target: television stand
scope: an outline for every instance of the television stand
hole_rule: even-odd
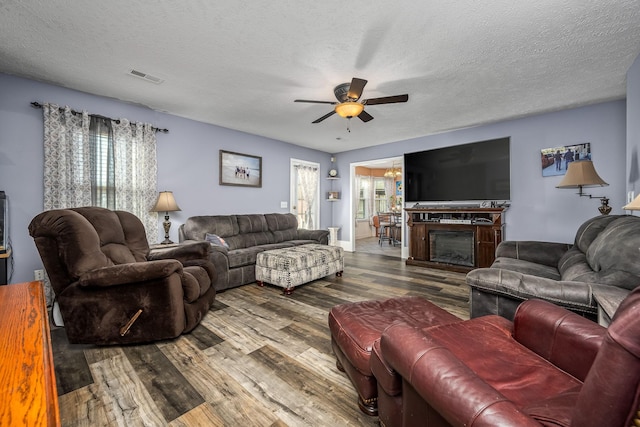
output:
[[[489,267],[495,259],[495,251],[498,244],[503,240],[505,224],[504,219],[505,208],[422,208],[406,208],[409,230],[409,256],[405,264],[463,272],[467,272],[476,268]]]

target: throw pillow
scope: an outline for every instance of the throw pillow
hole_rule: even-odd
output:
[[[224,239],[221,237],[215,234],[206,233],[205,240],[217,246],[223,247],[228,249],[229,247],[228,243],[226,243]]]

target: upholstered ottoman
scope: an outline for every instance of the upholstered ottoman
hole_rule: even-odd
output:
[[[265,251],[257,254],[255,271],[257,283],[261,286],[266,283],[282,287],[285,294],[290,295],[296,286],[310,282],[334,273],[341,277],[344,267],[344,253],[341,247],[318,244],[306,244],[298,246]]]
[[[377,415],[377,383],[370,366],[371,353],[375,341],[379,340],[383,331],[395,321],[403,321],[420,328],[457,322],[462,320],[422,297],[401,297],[384,300],[377,300],[348,303],[335,306],[330,310],[328,321],[331,333],[332,347],[337,359],[337,368],[346,373],[358,392],[358,405],[363,412],[369,415]]]

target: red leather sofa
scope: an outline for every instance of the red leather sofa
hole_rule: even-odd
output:
[[[631,293],[621,305],[608,329],[565,309],[542,300],[528,300],[520,305],[512,322],[495,314],[464,321],[424,328],[405,322],[396,322],[385,329],[379,342],[374,343],[370,360],[371,371],[377,380],[379,416],[382,426],[556,426],[607,427],[639,425],[638,414],[640,403],[640,288]]]

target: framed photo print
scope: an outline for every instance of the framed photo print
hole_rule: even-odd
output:
[[[586,143],[567,146],[547,148],[541,150],[541,159],[542,177],[563,175],[566,173],[569,163],[580,160],[591,160],[590,143]]]
[[[222,185],[252,187],[262,187],[262,157],[221,150],[219,152],[220,161],[219,170],[219,184]]]

